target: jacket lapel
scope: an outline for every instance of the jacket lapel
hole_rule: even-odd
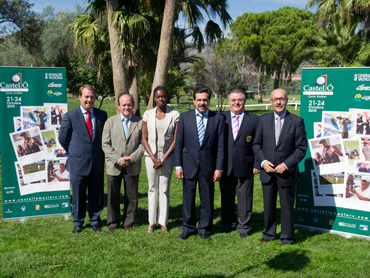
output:
[[[208,119],[206,128],[204,137],[201,146],[203,146],[205,141],[206,141],[212,131],[214,127],[215,117],[216,114],[209,111],[208,114]]]
[[[76,117],[80,122],[88,137],[89,136],[90,138],[90,134],[88,130],[84,115],[83,114],[80,107],[79,107],[75,110],[76,112]],[[95,117],[95,114],[94,115]]]
[[[128,141],[131,135],[136,128],[138,124],[138,123],[137,119],[135,115],[132,115],[130,125],[128,130],[127,139],[126,137],[126,142]]]
[[[164,134],[166,134],[167,130],[170,125],[170,124],[172,121],[172,117],[170,117],[170,112],[173,110],[168,107],[166,107],[165,125]]]
[[[288,132],[292,123],[290,113],[287,111],[286,117],[285,117],[283,126],[279,137],[278,144],[275,146],[277,147],[279,146]]]
[[[239,128],[239,131],[237,136],[234,142],[236,142],[240,138],[242,133],[247,127],[250,120],[250,118],[249,114],[245,111],[244,110],[244,114],[242,122]]]

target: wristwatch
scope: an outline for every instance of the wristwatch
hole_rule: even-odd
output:
[[[159,158],[159,159],[161,162],[162,164],[164,161],[164,159],[163,158]]]

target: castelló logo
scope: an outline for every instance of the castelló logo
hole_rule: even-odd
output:
[[[22,80],[22,73],[17,73],[13,75],[11,81],[7,82],[0,82],[0,92],[27,92],[29,91],[27,82]]]
[[[308,85],[304,85],[303,88],[303,94],[306,95],[333,95],[334,86],[330,83],[328,85],[328,79],[327,74],[325,74],[318,77],[314,86]]]

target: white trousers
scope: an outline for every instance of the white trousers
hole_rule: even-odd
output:
[[[153,225],[157,223],[167,226],[168,222],[169,211],[170,193],[170,184],[173,168],[173,153],[164,161],[164,165],[160,169],[156,170],[153,167],[153,163],[150,157],[145,156],[145,161],[147,173],[149,189],[148,190],[148,216],[149,224]],[[158,210],[157,207],[157,200],[159,199]]]

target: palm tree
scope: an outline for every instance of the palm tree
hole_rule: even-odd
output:
[[[208,21],[204,30],[207,42],[213,42],[223,36],[223,33],[219,25],[215,23],[212,19],[219,18],[223,28],[226,29],[227,25],[232,21],[231,17],[227,11],[228,7],[227,0],[165,0],[165,6],[163,15],[162,30],[160,42],[160,47],[157,60],[157,65],[152,87],[152,90],[159,85],[165,86],[166,78],[171,56],[171,50],[173,38],[173,30],[175,22],[181,12],[187,20],[187,26],[190,31],[190,36],[192,37],[194,45],[197,45],[199,50],[203,47],[205,41],[199,26],[204,20],[203,12],[208,17]],[[149,100],[148,109],[153,108],[153,97],[152,94]],[[168,31],[162,37],[162,33],[166,30]],[[164,51],[161,51],[161,45],[163,45]],[[175,11],[175,5],[177,5],[177,9]]]

